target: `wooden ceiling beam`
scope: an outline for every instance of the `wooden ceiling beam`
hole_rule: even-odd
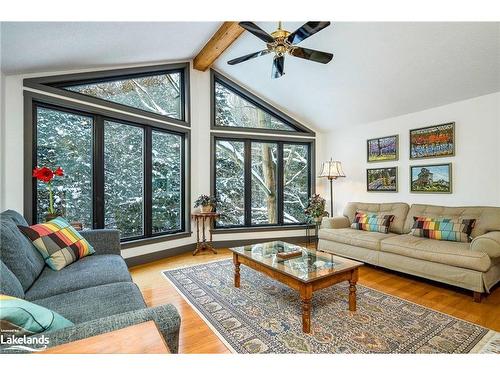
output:
[[[206,71],[228,47],[241,35],[244,30],[243,28],[239,26],[238,22],[224,22],[212,37],[206,44],[194,59],[193,63],[194,69],[201,71]]]

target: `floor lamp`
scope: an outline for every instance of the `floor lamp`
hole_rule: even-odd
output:
[[[332,218],[334,215],[333,190],[333,186],[332,181],[340,177],[346,177],[343,171],[342,166],[340,161],[335,161],[331,159],[323,163],[321,173],[318,177],[324,177],[328,178],[330,185],[331,206],[331,210],[330,214]]]

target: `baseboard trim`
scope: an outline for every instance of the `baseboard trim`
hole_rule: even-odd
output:
[[[124,258],[128,268],[152,262],[166,258],[194,251],[197,244],[194,243],[167,249],[145,254],[140,255],[128,258]]]
[[[190,252],[193,252],[196,247],[196,243],[194,243],[185,245],[136,256],[124,259],[129,268],[132,267],[156,261],[178,255]],[[214,241],[213,244],[215,248],[223,248],[241,246],[264,242],[277,241],[279,240],[297,244],[303,243],[307,241],[307,236],[298,236],[296,237],[286,237],[264,238],[237,240]]]

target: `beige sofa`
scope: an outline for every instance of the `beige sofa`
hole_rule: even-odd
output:
[[[411,206],[405,203],[386,203],[380,204],[352,202],[346,206],[343,217],[324,218],[319,231],[319,250],[362,261],[371,264],[453,285],[474,291],[474,301],[480,301],[482,293],[487,292],[500,280],[500,207],[450,207],[415,204]],[[447,217],[469,219],[476,219],[476,224],[472,234],[472,243],[465,243],[436,240],[418,237],[409,234],[414,221],[413,216]],[[350,229],[357,210],[367,212],[395,215],[388,234]]]

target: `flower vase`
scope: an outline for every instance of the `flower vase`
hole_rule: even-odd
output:
[[[59,215],[56,213],[48,213],[44,215],[45,222],[48,222],[58,217]]]

